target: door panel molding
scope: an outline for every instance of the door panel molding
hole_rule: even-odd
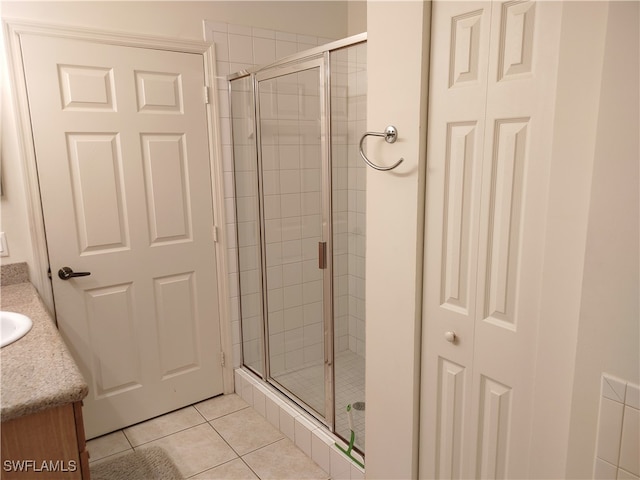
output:
[[[170,51],[202,55],[206,86],[216,91],[214,44],[196,41],[150,35],[138,35],[72,26],[41,23],[11,18],[2,19],[7,51],[10,83],[14,93],[13,100],[18,138],[18,152],[24,169],[23,173],[27,212],[35,267],[30,274],[30,278],[50,312],[55,313],[52,285],[48,275],[49,263],[34,144],[28,100],[26,79],[21,48],[21,37],[28,35],[63,38],[103,44]],[[222,167],[218,159],[222,158],[218,115],[217,94],[211,94],[212,101],[206,105],[207,126],[211,172],[212,200],[215,225],[225,225]],[[224,319],[229,319],[228,286],[226,281],[228,269],[226,237],[219,235],[216,244],[216,264],[218,279],[218,303],[219,307],[221,348],[226,358],[232,358],[230,327]],[[233,365],[224,365],[223,370],[224,393],[233,392]],[[70,108],[83,108],[71,100]]]
[[[559,38],[559,6],[543,2],[486,0],[482,2],[434,2],[430,80],[425,233],[421,391],[422,392],[419,478],[494,478],[525,477],[530,469],[530,438],[535,404],[531,401],[536,370],[542,263],[551,144]],[[466,372],[453,382],[450,364]],[[453,385],[465,395],[462,407]]]

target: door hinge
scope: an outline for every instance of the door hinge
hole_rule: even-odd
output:
[[[50,265],[48,268],[47,275],[50,280],[52,279],[52,275]]]
[[[225,367],[225,354],[222,350],[220,353],[220,362],[221,366]]]
[[[208,86],[204,86],[204,96],[205,104],[209,104],[210,102],[210,87]]]
[[[216,225],[213,225],[212,228],[212,237],[214,242],[217,243],[218,243],[219,239],[219,235],[218,228]]]

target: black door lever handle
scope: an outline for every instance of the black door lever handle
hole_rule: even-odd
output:
[[[63,280],[67,280],[74,277],[78,277],[87,276],[91,274],[91,272],[75,272],[69,267],[62,267],[58,272],[58,274],[59,278]]]

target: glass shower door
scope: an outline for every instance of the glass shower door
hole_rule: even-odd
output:
[[[334,341],[334,380],[335,420],[334,431],[348,442],[353,431],[355,448],[363,452],[365,448],[365,293],[366,195],[366,167],[359,154],[359,140],[366,131],[367,78],[366,61],[366,43],[360,43],[330,52],[331,90],[331,136],[333,251]]]
[[[327,256],[331,249],[330,198],[326,188],[329,184],[325,87],[325,58],[319,57],[302,63],[256,73],[259,175],[262,203],[264,314],[266,321],[268,378],[274,383],[293,395],[298,401],[312,409],[322,419],[331,424],[333,420],[332,402],[326,400],[331,394],[331,340],[332,325],[331,312],[331,266]]]
[[[230,83],[230,99],[232,122],[232,133],[234,164],[234,173],[236,240],[238,263],[233,275],[237,278],[237,294],[239,298],[239,310],[238,315],[243,322],[241,328],[243,360],[244,365],[262,375],[264,371],[263,329],[262,325],[260,285],[261,281],[260,244],[260,229],[258,177],[258,167],[255,158],[255,106],[253,94],[253,83],[250,75],[236,79]]]

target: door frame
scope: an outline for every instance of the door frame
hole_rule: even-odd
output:
[[[49,24],[8,18],[2,20],[6,46],[7,60],[18,134],[18,153],[24,169],[23,175],[28,221],[32,244],[35,268],[30,274],[30,280],[35,286],[46,306],[55,318],[55,306],[52,285],[49,275],[49,260],[33,138],[20,39],[23,34],[62,38],[103,44],[160,50],[202,55],[208,99],[206,106],[213,209],[214,223],[212,230],[216,247],[216,267],[218,279],[218,299],[220,322],[221,349],[225,358],[232,359],[229,317],[227,247],[226,237],[219,229],[225,224],[224,209],[223,174],[220,160],[222,156],[218,113],[219,109],[215,71],[215,44],[151,35],[138,35],[72,26]],[[223,362],[223,392],[228,393],[234,392],[234,382],[232,361]]]

